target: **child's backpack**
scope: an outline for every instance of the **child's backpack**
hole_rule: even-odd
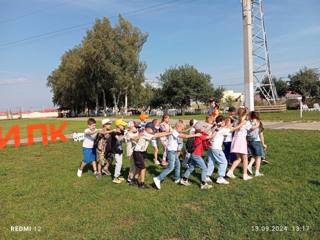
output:
[[[98,145],[100,141],[104,136],[103,134],[99,133],[98,133],[94,140],[94,148],[98,148]]]
[[[112,139],[110,138],[112,138],[111,135],[108,135],[105,142],[105,149],[104,154],[106,159],[111,160],[113,159],[112,142],[111,144]]]
[[[196,147],[195,144],[195,138],[188,138],[186,144],[186,151],[191,154],[193,153]]]

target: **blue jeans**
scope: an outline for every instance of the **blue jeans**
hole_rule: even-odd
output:
[[[209,149],[208,152],[208,173],[207,171],[208,176],[212,176],[214,169],[214,163],[217,162],[218,164],[218,173],[219,177],[224,177],[225,175],[228,163],[224,153],[222,150],[213,149]]]
[[[201,177],[201,181],[204,182],[205,182],[207,175],[207,167],[205,162],[202,157],[194,154],[191,154],[191,163],[188,168],[184,174],[185,179],[186,178],[189,178],[190,175],[194,170],[196,166],[200,166],[201,170],[202,168]]]
[[[223,142],[224,149],[223,151],[227,160],[231,165],[237,158],[235,154],[230,152],[231,148],[231,142]]]
[[[168,151],[167,154],[168,164],[167,168],[165,168],[157,178],[161,181],[174,170],[175,170],[175,175],[174,179],[176,180],[180,179],[180,161],[178,157],[178,155],[176,151]]]
[[[183,164],[184,167],[188,165],[191,157],[191,154],[188,152],[186,152],[185,159],[184,159],[182,164]]]

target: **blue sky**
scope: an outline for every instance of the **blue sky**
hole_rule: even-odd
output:
[[[242,26],[241,7],[240,0],[177,0],[152,10],[146,10],[138,14],[124,14],[132,11],[154,5],[168,2],[167,0],[33,0],[26,1],[10,0],[0,0],[0,26],[1,30],[0,47],[0,111],[9,109],[16,110],[20,108],[31,110],[52,106],[50,90],[46,86],[46,79],[52,70],[58,66],[61,57],[64,52],[79,43],[96,18],[107,16],[111,17],[111,21],[115,23],[117,14],[121,13],[144,32],[149,32],[149,38],[142,51],[141,58],[147,63],[146,78],[150,80],[155,80],[157,76],[170,66],[185,64],[192,64],[200,70],[211,75],[215,86],[223,85],[227,89],[242,91],[243,71]],[[286,77],[289,73],[293,73],[303,66],[314,67],[320,67],[320,0],[265,0],[265,16],[269,47],[272,72],[276,77]],[[78,25],[82,25],[77,28],[54,35],[39,37],[25,41],[21,40],[42,34],[70,27]]]

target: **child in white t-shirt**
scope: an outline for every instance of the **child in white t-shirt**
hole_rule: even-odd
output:
[[[216,119],[216,124],[217,128],[215,128],[215,134],[214,132],[213,137],[211,140],[211,145],[209,150],[208,151],[208,161],[207,182],[212,182],[211,178],[210,177],[212,176],[214,169],[214,165],[216,161],[218,165],[218,177],[216,182],[219,184],[229,184],[229,182],[228,181],[224,179],[226,172],[228,162],[224,153],[222,149],[223,142],[226,136],[231,133],[231,129],[227,128],[225,128],[225,121],[224,117],[220,115]]]
[[[83,148],[82,146],[83,154],[83,159],[77,171],[77,176],[80,177],[82,176],[82,172],[84,167],[88,164],[92,164],[95,176],[97,174],[96,159],[96,150],[94,147],[94,140],[99,130],[97,129],[96,128],[96,123],[95,119],[91,118],[90,117],[87,121],[88,128],[85,129],[84,133]]]
[[[198,134],[187,135],[182,133],[183,130],[185,126],[183,122],[183,120],[179,120],[176,124],[174,129],[169,137],[168,136],[167,149],[168,167],[164,169],[160,175],[156,177],[153,178],[155,185],[158,189],[161,189],[161,181],[163,181],[167,175],[169,175],[174,169],[175,171],[175,183],[179,183],[180,181],[180,161],[178,155],[179,142],[179,138],[187,138],[198,137],[202,134],[198,133]]]

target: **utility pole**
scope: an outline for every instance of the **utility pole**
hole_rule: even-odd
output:
[[[244,83],[245,105],[250,111],[254,111],[254,99],[255,93],[259,93],[266,100],[268,104],[276,104],[277,96],[277,92],[272,78],[266,32],[264,19],[263,0],[242,0],[243,30],[244,52]]]
[[[252,44],[252,25],[251,4],[251,0],[242,0],[242,4],[243,26],[243,30],[244,52],[244,89],[245,101],[245,105],[250,111],[254,111],[254,97],[253,74],[253,67]]]

